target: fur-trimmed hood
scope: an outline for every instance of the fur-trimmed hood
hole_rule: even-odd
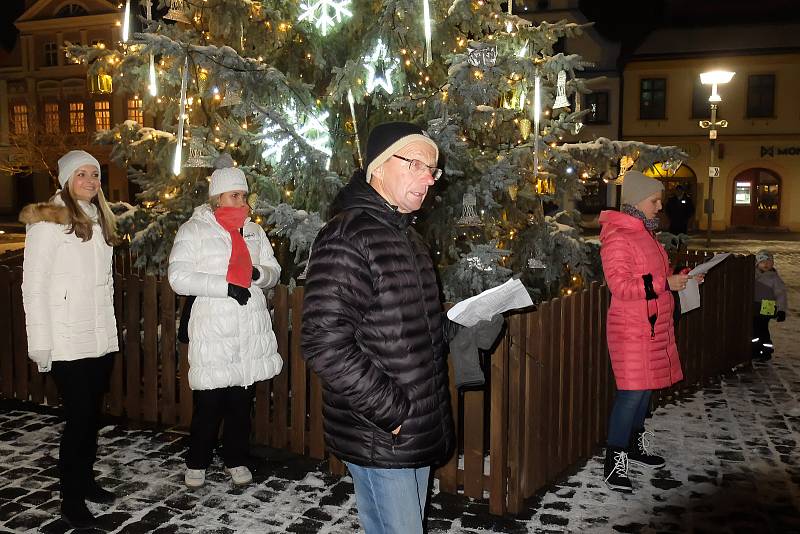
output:
[[[27,225],[29,225],[40,222],[49,222],[63,225],[67,225],[71,223],[71,217],[67,208],[62,204],[60,205],[52,201],[26,205],[19,214],[19,221]]]

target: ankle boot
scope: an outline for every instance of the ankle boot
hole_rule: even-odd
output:
[[[110,491],[104,489],[98,485],[96,481],[92,480],[89,484],[86,493],[86,500],[94,503],[103,504],[108,504],[113,503],[116,499],[116,495]]]
[[[95,527],[99,524],[97,520],[88,509],[83,499],[68,498],[63,500],[61,506],[61,514],[63,519],[74,529],[85,529]]]
[[[665,465],[665,461],[663,457],[653,454],[650,448],[654,434],[643,429],[636,430],[632,435],[630,444],[628,450],[628,458],[630,463],[640,467],[655,469],[661,468]]]
[[[604,480],[607,486],[612,490],[626,493],[632,493],[632,485],[628,473],[628,458],[626,450],[622,448],[607,446],[604,468]]]

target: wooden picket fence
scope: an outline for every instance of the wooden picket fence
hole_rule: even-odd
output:
[[[506,331],[485,363],[487,382],[483,388],[460,392],[455,389],[451,367],[451,395],[457,442],[456,453],[435,472],[441,491],[480,499],[488,497],[490,511],[495,514],[520,513],[526,499],[560,478],[572,466],[586,458],[603,442],[614,389],[605,340],[605,313],[611,297],[605,286],[595,282],[584,290],[540,304],[536,310],[508,314]],[[115,303],[121,351],[115,357],[106,409],[109,414],[164,427],[189,427],[193,400],[187,381],[187,346],[176,342],[176,324],[183,298],[174,295],[165,279],[141,275],[131,268],[129,259],[118,257],[115,279]],[[289,450],[321,460],[326,459],[323,433],[321,384],[316,375],[308,371],[301,355],[299,335],[303,295],[302,286],[290,293],[286,286],[277,286],[272,297],[273,326],[285,364],[281,375],[257,385],[252,442]],[[702,288],[703,307],[681,316],[676,332],[686,378],[677,388],[691,387],[749,361],[754,267],[752,257],[731,257],[709,273]],[[21,268],[0,265],[0,346],[0,397],[57,405],[56,389],[48,375],[39,373],[27,357],[24,314],[21,298]],[[688,253],[678,260],[690,266],[706,260],[707,253]],[[663,403],[680,392],[676,387],[654,396],[654,404]],[[335,473],[344,473],[342,463],[330,456],[329,467]]]

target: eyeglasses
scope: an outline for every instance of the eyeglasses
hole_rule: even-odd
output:
[[[397,155],[393,155],[393,157],[400,159],[409,163],[409,170],[416,176],[421,176],[426,173],[430,173],[434,180],[435,181],[439,179],[443,173],[442,169],[429,166],[421,161],[416,159],[410,159]]]

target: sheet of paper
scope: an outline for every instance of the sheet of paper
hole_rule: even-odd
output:
[[[687,282],[686,288],[678,292],[680,301],[681,313],[683,314],[700,307],[700,301],[699,284],[695,279],[691,278]],[[724,253],[720,254],[716,254],[708,261],[697,266],[688,273],[691,277],[698,274],[704,274],[708,272],[715,266],[730,256],[730,253]]]
[[[683,314],[700,307],[700,300],[699,285],[697,281],[690,278],[687,282],[686,288],[678,292],[679,296],[681,313]]]
[[[510,310],[531,306],[533,302],[523,284],[517,279],[511,279],[501,285],[490,289],[454,305],[446,314],[449,319],[466,327],[470,327],[482,320],[489,320],[495,315]]]
[[[697,266],[688,273],[691,276],[698,274],[704,274],[708,272],[715,266],[730,256],[731,253],[722,253],[720,254],[716,254],[709,260]]]

